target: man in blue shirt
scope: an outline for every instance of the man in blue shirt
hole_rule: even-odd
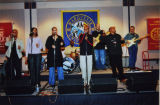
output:
[[[136,41],[133,41],[136,43],[134,44],[129,47],[128,46],[129,56],[129,66],[130,70],[134,70],[135,68],[135,66],[137,58],[138,47],[138,43],[140,43],[140,40],[136,40],[139,38],[139,35],[135,33],[135,27],[134,26],[130,26],[130,33],[127,34],[124,38],[126,43],[129,44],[130,44],[129,40],[132,40],[134,37]]]

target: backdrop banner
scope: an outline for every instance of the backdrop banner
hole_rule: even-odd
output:
[[[150,18],[148,19],[147,20],[147,27],[149,36],[148,41],[148,50],[159,50],[160,48],[160,18]]]
[[[5,44],[6,40],[6,39],[10,34],[12,31],[12,23],[0,23],[0,54],[5,54],[6,50]]]
[[[67,11],[61,11],[62,28],[62,33],[65,44],[65,46],[71,45],[70,44],[70,40],[73,40],[75,44],[74,45],[74,46],[79,47],[79,35],[84,32],[83,25],[85,24],[89,25],[90,31],[91,34],[93,30],[94,32],[95,26],[96,24],[100,22],[98,22],[99,16],[99,10],[73,10],[69,11],[65,10]]]

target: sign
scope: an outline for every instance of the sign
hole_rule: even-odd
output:
[[[6,39],[10,34],[12,31],[12,23],[0,23],[0,54],[5,54],[6,50],[5,44],[6,40]]]
[[[84,29],[83,25],[86,24],[88,25],[90,29],[90,33],[92,33],[92,31],[94,31],[96,24],[100,22],[98,22],[99,16],[99,10],[74,10],[72,11],[61,11],[62,28],[62,35],[65,43],[65,47],[66,46],[70,45],[70,41],[72,40],[74,41],[74,45],[75,47],[79,47],[79,35],[82,33],[84,33]]]
[[[148,50],[159,50],[160,48],[160,18],[149,18],[151,19],[147,19],[147,27],[149,36],[148,41]]]

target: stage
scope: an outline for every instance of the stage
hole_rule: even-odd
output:
[[[40,92],[36,92],[32,91],[33,92],[23,94],[23,92],[20,94],[6,94],[4,88],[3,90],[3,85],[0,86],[1,90],[0,94],[1,94],[0,100],[2,105],[54,105],[104,105],[158,105],[158,92],[159,92],[158,88],[159,84],[158,83],[155,90],[143,91],[132,91],[128,89],[127,90],[127,85],[117,80],[117,86],[116,91],[112,91],[94,92],[90,91],[88,95],[85,91],[77,91],[77,93],[65,93],[60,94],[58,90],[58,86],[59,82],[56,82],[56,84],[55,88],[50,87],[48,83],[48,71],[42,71],[41,74],[41,85]],[[158,79],[159,70],[149,71],[136,71],[132,72],[125,68],[124,71],[126,78],[132,77],[144,77],[151,78],[155,80],[159,80]],[[109,69],[105,69],[107,70],[93,70],[91,84],[94,79],[101,78],[106,78],[106,80],[110,78],[112,78],[111,70]],[[65,80],[69,81],[75,79],[80,80],[81,78],[81,72],[74,72],[70,74],[65,74]],[[24,76],[22,80],[28,80],[29,78],[28,76]],[[72,84],[70,81],[70,85]]]
[[[141,93],[100,93],[88,95],[80,94],[73,94],[61,95],[43,96],[8,96],[0,97],[1,105],[158,105],[158,100],[159,100],[158,96],[158,92],[143,92]]]

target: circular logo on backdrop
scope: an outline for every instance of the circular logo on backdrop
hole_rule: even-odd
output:
[[[79,35],[83,33],[84,33],[84,26],[83,28],[84,24],[86,24],[90,27],[90,31],[94,31],[95,27],[95,24],[93,20],[88,16],[84,14],[77,14],[79,15],[75,15],[70,18],[67,22],[66,26],[65,27],[65,31],[67,36],[69,40],[73,40],[75,44],[79,44]]]
[[[153,28],[151,32],[151,38],[154,40],[158,40],[156,41],[160,40],[160,28]]]

